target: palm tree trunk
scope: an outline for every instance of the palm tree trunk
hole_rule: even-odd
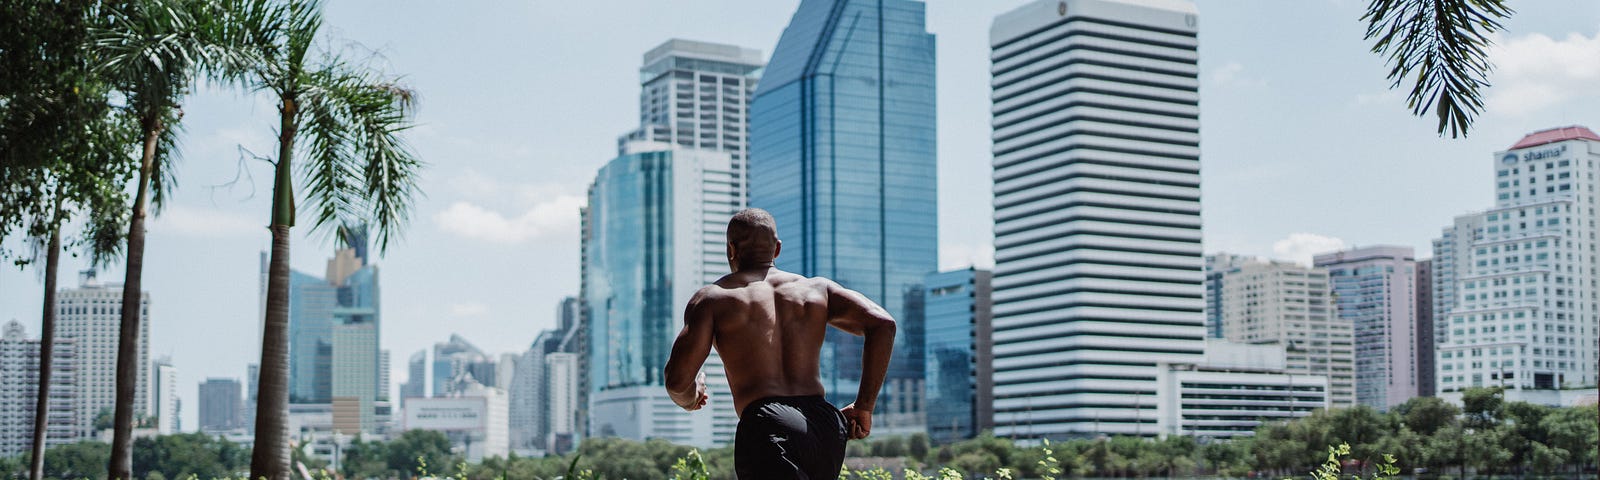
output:
[[[149,191],[158,143],[164,127],[159,116],[151,116],[143,121],[144,142],[135,203],[129,223],[125,277],[122,296],[117,364],[116,400],[114,414],[114,432],[107,477],[112,480],[130,480],[132,476],[132,442],[133,410],[141,366],[139,360],[141,310],[141,283],[145,236],[144,224],[146,217]]]
[[[260,364],[255,434],[250,479],[289,480],[291,474],[287,418],[288,412],[288,316],[290,264],[290,231],[294,218],[291,168],[294,136],[297,132],[296,105],[292,97],[285,97],[281,106],[280,149],[274,180],[274,200],[271,224],[272,243]]]
[[[30,479],[39,480],[43,479],[43,458],[48,428],[48,413],[50,388],[52,380],[56,313],[56,289],[60,247],[60,221],[62,201],[58,191],[51,226],[51,234],[47,245],[42,316],[42,326],[34,423],[30,462]]]

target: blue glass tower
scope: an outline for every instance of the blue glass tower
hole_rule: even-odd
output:
[[[379,286],[377,266],[368,264],[365,228],[341,230],[346,244],[328,263],[327,279],[297,271],[291,271],[290,282],[289,315],[290,399],[291,403],[330,403],[334,393],[334,331],[339,324],[379,324]],[[262,253],[262,277],[264,283],[268,258]],[[376,366],[379,361],[375,350],[370,361]]]
[[[829,277],[881,303],[902,322],[878,413],[919,414],[922,367],[920,325],[910,319],[907,299],[920,298],[920,279],[937,268],[935,73],[935,39],[925,28],[925,3],[908,0],[803,0],[783,34],[757,88],[751,107],[750,205],[771,211],[784,245],[777,267],[805,275]],[[853,401],[860,379],[861,339],[831,329],[823,355],[823,381],[831,402]]]
[[[676,333],[683,326],[682,311],[697,290],[727,273],[724,236],[727,219],[743,206],[743,191],[732,187],[740,174],[729,152],[675,148],[657,143],[635,143],[599,171],[589,191],[589,203],[583,214],[581,295],[588,332],[588,429],[592,435],[636,439],[663,438],[683,445],[718,446],[732,441],[737,421],[720,355],[707,358],[704,369],[711,398],[702,412],[689,413],[677,408],[666,394],[663,372]]]
[[[596,389],[659,385],[673,336],[674,306],[672,302],[672,207],[671,151],[656,151],[622,156],[601,169],[590,191],[590,232],[585,235],[593,248],[586,249],[585,294],[589,298],[591,338],[590,353],[590,384]]]
[[[929,436],[935,443],[945,443],[972,437],[976,432],[977,369],[976,340],[979,336],[977,271],[971,268],[934,273],[926,276],[923,292],[925,324],[925,397]]]
[[[337,305],[337,288],[320,278],[298,271],[291,271],[290,278],[289,316],[290,398],[291,403],[327,403],[331,401],[332,383],[332,335],[334,323],[334,311]]]

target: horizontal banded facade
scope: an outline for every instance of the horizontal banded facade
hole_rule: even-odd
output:
[[[996,265],[993,279],[994,415],[996,435],[1035,438],[1068,438],[1102,434],[1155,435],[1158,363],[1195,363],[1202,359],[1204,342],[1203,263],[1201,239],[1196,11],[1189,1],[1040,0],[998,17],[991,30],[993,155]]]

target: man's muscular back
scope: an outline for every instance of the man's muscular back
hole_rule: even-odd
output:
[[[702,289],[691,302],[690,310],[703,310],[712,316],[714,343],[724,362],[737,413],[754,400],[776,396],[822,395],[824,391],[819,378],[819,355],[828,321],[828,282],[772,269],[761,279],[753,275],[731,274]]]

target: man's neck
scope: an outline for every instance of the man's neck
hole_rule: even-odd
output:
[[[747,275],[765,277],[769,270],[774,268],[773,262],[759,262],[747,264],[741,264],[734,273],[742,276]]]

